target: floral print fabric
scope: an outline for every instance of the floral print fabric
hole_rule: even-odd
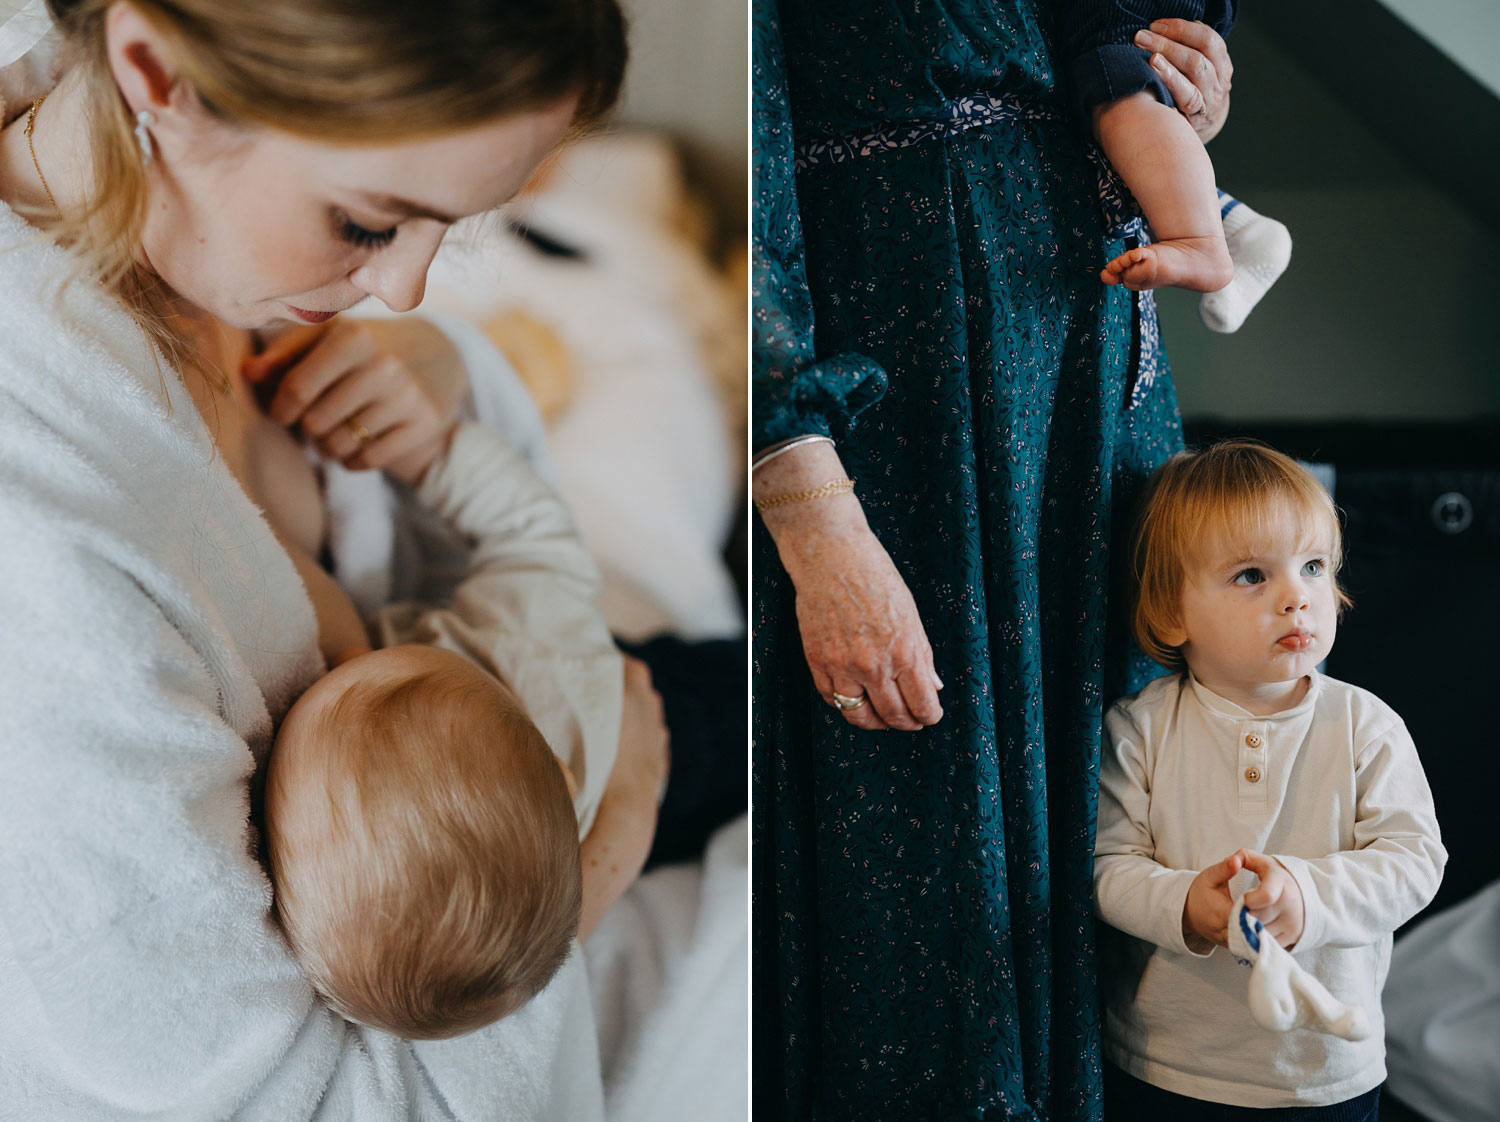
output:
[[[832,433],[875,533],[912,589],[945,682],[943,722],[920,733],[863,733],[846,724],[815,695],[796,629],[794,592],[766,533],[756,528],[754,636],[754,1094],[757,1119],[1098,1119],[1101,1099],[1090,875],[1102,707],[1154,673],[1128,643],[1109,577],[1131,497],[1148,472],[1181,446],[1175,399],[1166,372],[1132,400],[1139,347],[1130,292],[1101,285],[1098,269],[1124,247],[1102,219],[1096,168],[1053,80],[1043,7],[1023,2],[755,0],[754,446],[809,432]],[[919,142],[795,170],[799,144],[939,119],[947,107],[966,96],[1029,99],[1048,111],[925,137]]]

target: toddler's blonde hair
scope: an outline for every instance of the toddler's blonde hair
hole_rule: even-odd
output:
[[[437,669],[393,680],[378,676],[357,681],[303,728],[279,737],[268,768],[266,798],[267,841],[279,921],[312,984],[347,1019],[412,1039],[437,1039],[475,1030],[520,1008],[545,986],[566,959],[578,924],[581,896],[577,820],[565,781],[542,735],[506,691],[475,676]]]
[[[1328,567],[1340,613],[1353,603],[1336,581],[1342,562],[1342,533],[1337,509],[1326,489],[1297,461],[1257,441],[1222,441],[1200,452],[1185,451],[1174,456],[1154,472],[1138,507],[1129,553],[1133,635],[1149,657],[1174,671],[1184,665],[1180,651],[1166,642],[1162,635],[1180,624],[1183,583],[1194,552],[1210,541],[1225,541],[1241,548],[1263,539],[1277,516],[1286,511],[1317,528],[1308,535],[1313,542],[1328,541]]]

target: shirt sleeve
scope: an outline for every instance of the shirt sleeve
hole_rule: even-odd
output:
[[[1235,20],[1237,0],[1169,0],[1165,3],[1144,5],[1123,0],[1105,3],[1097,0],[1063,0],[1058,17],[1059,58],[1065,68],[1074,109],[1086,123],[1095,107],[1145,90],[1167,106],[1176,105],[1169,90],[1149,64],[1150,53],[1134,45],[1134,34],[1157,19],[1174,18],[1205,21],[1221,35],[1228,35]]]
[[[1157,861],[1149,817],[1151,794],[1150,762],[1146,736],[1124,708],[1116,706],[1106,715],[1102,745],[1094,874],[1094,896],[1097,915],[1123,932],[1180,954],[1207,957],[1214,945],[1195,936],[1190,942],[1183,934],[1182,917],[1188,891],[1197,871],[1171,869]]]
[[[1305,912],[1304,930],[1294,949],[1299,952],[1323,946],[1363,946],[1390,934],[1424,907],[1437,892],[1448,855],[1441,843],[1430,789],[1406,725],[1398,720],[1369,742],[1356,759],[1356,816],[1353,849],[1317,859],[1275,855],[1293,876],[1302,892]]]
[[[755,176],[752,215],[752,390],[753,394],[752,449],[757,451],[795,436],[814,434],[842,437],[859,412],[884,395],[887,373],[869,356],[846,351],[821,358],[815,356],[813,312],[796,191],[795,146],[777,3],[768,0],[754,4],[753,109]]]
[[[477,421],[458,426],[447,452],[430,466],[417,491],[417,500],[450,522],[473,546],[468,570],[448,606],[394,605],[378,614],[376,625],[383,644],[414,641],[439,644],[488,668],[513,688],[554,752],[571,768],[579,787],[580,834],[587,832],[616,756],[623,700],[623,663],[596,602],[600,580],[597,567],[581,541],[567,506],[534,472],[521,454]]]

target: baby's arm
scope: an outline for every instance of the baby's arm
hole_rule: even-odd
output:
[[[1110,162],[1136,198],[1152,230],[1153,245],[1131,249],[1104,267],[1103,282],[1140,290],[1169,286],[1210,293],[1224,287],[1233,279],[1234,270],[1225,239],[1211,160],[1189,123],[1176,108],[1164,104],[1149,92],[1143,91],[1093,108],[1094,131]]]
[[[1188,910],[1190,892],[1204,872],[1168,868],[1157,860],[1149,821],[1150,791],[1147,738],[1122,707],[1116,706],[1106,716],[1101,760],[1094,876],[1095,908],[1101,918],[1122,931],[1179,953],[1201,956],[1211,953],[1213,943],[1199,934],[1189,935]],[[1230,903],[1225,892],[1221,918],[1212,908],[1212,896],[1203,896],[1199,885],[1201,924],[1224,928]]]
[[[381,611],[376,622],[383,645],[404,641],[435,643],[484,664],[510,684],[557,755],[571,768],[580,786],[580,824],[585,833],[613,768],[620,730],[623,664],[596,603],[599,571],[578,536],[571,514],[558,496],[538,478],[520,454],[480,423],[458,425],[445,449],[423,472],[416,498],[474,542],[469,569],[448,606],[439,609],[400,604]]]
[[[1303,951],[1322,946],[1358,946],[1376,942],[1412,917],[1436,895],[1447,856],[1441,843],[1430,790],[1414,746],[1404,724],[1397,720],[1361,749],[1356,762],[1356,814],[1353,849],[1314,859],[1275,854],[1301,888],[1304,910],[1304,928],[1296,950]]]

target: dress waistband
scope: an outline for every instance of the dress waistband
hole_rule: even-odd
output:
[[[894,124],[861,134],[840,137],[812,136],[796,144],[795,167],[798,172],[910,147],[934,139],[956,136],[976,127],[1025,121],[1063,121],[1067,115],[1053,106],[1011,95],[969,95],[952,100],[940,116],[925,121]],[[1096,173],[1096,188],[1106,230],[1114,238],[1132,238],[1139,244],[1147,244],[1151,238],[1137,204],[1096,143],[1088,142],[1085,148]],[[1127,400],[1129,408],[1143,401],[1158,372],[1160,357],[1159,324],[1153,294],[1148,291],[1132,293],[1136,337]]]
[[[958,135],[972,128],[1027,120],[1060,121],[1065,115],[1052,106],[1011,95],[973,95],[953,99],[938,117],[924,121],[895,123],[866,133],[840,137],[814,136],[797,144],[796,169],[802,171],[812,167],[912,146],[936,138]]]

